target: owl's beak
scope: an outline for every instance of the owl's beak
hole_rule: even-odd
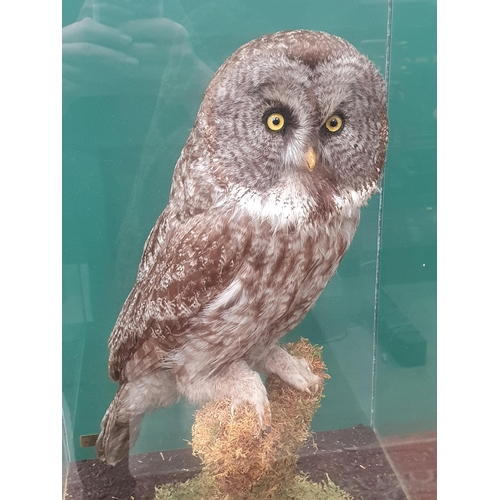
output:
[[[309,171],[312,172],[315,166],[316,162],[316,154],[312,147],[309,147],[309,148],[306,153],[305,158],[306,164]]]

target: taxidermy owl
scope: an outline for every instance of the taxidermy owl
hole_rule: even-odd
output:
[[[109,371],[112,379],[119,382],[119,389],[102,421],[97,446],[98,456],[112,466],[127,456],[138,435],[144,413],[172,404],[182,397],[195,404],[227,397],[234,407],[249,402],[261,418],[269,401],[259,373],[273,374],[300,391],[316,391],[321,380],[311,372],[307,363],[288,354],[277,342],[301,322],[335,272],[354,235],[362,207],[376,190],[386,156],[388,132],[385,83],[373,64],[343,39],[321,32],[298,30],[266,35],[241,47],[222,65],[209,84],[193,128],[176,165],[168,203],[146,241],[135,284],[123,306],[109,340]]]

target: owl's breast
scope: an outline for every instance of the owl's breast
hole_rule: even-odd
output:
[[[236,276],[223,292],[206,306],[200,315],[193,319],[191,332],[213,352],[218,352],[212,363],[241,359],[257,361],[275,342],[298,324],[313,306],[316,300],[334,273],[352,239],[358,222],[357,218],[353,219],[338,218],[331,220],[328,225],[312,224],[293,231],[287,229],[273,230],[269,224],[249,224],[246,228],[251,234],[248,248],[242,257],[243,262]]]
[[[300,237],[290,239],[288,247],[290,251],[286,257],[289,271],[289,278],[282,281],[276,292],[286,298],[286,303],[279,309],[280,313],[271,320],[270,331],[279,339],[300,323],[306,314],[314,305],[317,299],[334,274],[353,238],[359,218],[335,218],[327,225],[318,224],[305,231]],[[272,274],[268,277],[272,281]]]

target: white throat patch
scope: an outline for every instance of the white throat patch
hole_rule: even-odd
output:
[[[231,190],[231,196],[235,197],[238,207],[250,214],[253,217],[268,221],[275,230],[283,228],[289,225],[300,226],[307,222],[311,214],[315,207],[314,201],[308,197],[305,190],[301,189],[300,185],[287,182],[287,183],[271,190],[265,194],[251,189],[240,187],[236,187]]]

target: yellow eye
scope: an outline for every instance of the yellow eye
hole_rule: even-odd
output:
[[[274,113],[270,114],[266,121],[267,127],[272,131],[279,131],[283,128],[285,124],[285,120],[283,116],[279,113]]]
[[[343,127],[344,123],[343,119],[339,114],[335,114],[330,117],[326,120],[325,126],[328,131],[332,133],[336,133],[340,131]]]

